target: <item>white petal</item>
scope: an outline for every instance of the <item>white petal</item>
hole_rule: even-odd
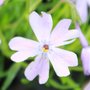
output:
[[[4,2],[4,0],[0,0],[0,7]]]
[[[42,84],[46,83],[47,79],[48,81],[49,75],[49,61],[45,58],[44,58],[40,55],[41,56],[37,56],[34,62],[33,62],[26,68],[25,73],[26,78],[31,81],[32,80],[38,75],[39,75],[39,83]]]
[[[29,64],[24,73],[27,79],[31,81],[37,76],[41,65],[40,60],[41,60],[40,57],[37,56],[35,60],[34,62],[33,60],[33,62]]]
[[[68,44],[68,40],[74,39],[78,37],[79,37],[80,34],[79,31],[74,29],[75,30],[68,30],[68,31],[63,33],[62,35],[58,33],[57,35],[56,33],[56,38],[55,39],[53,38],[54,41],[51,41],[51,43],[55,46],[60,46],[62,43],[67,42]]]
[[[73,39],[73,40],[62,42],[58,45],[61,46],[73,43],[76,39]]]
[[[68,76],[70,74],[67,63],[65,63],[61,57],[55,53],[53,52],[52,52],[48,54],[50,61],[52,64],[55,71],[57,75],[58,76],[62,77],[63,76]]]
[[[86,0],[82,0],[81,2],[81,0],[77,0],[76,4],[76,8],[80,16],[83,23],[87,21],[88,13],[88,9]]]
[[[36,36],[39,41],[46,40],[48,40],[50,36],[50,32],[52,28],[52,20],[51,15],[44,12],[43,11],[41,16],[36,13],[37,12],[32,12],[29,17],[29,21],[32,28]]]
[[[83,66],[85,76],[86,75],[90,75],[90,47],[85,47],[87,48],[83,48],[81,54],[81,58]]]
[[[85,85],[83,90],[89,90],[90,88],[90,81]]]
[[[42,84],[46,83],[49,77],[49,60],[46,58],[42,58],[43,61],[41,69],[39,73],[39,83]]]
[[[30,51],[21,51],[17,52],[11,56],[11,60],[15,62],[21,62],[29,58],[30,57],[36,56],[38,52],[35,51],[37,50],[32,50]]]
[[[78,64],[78,60],[76,54],[70,51],[68,51],[61,49],[57,48],[53,48],[54,52],[58,55],[60,55],[58,56],[64,60],[64,62],[66,62],[68,66],[77,66]]]
[[[80,34],[78,30],[76,29],[77,30],[73,29],[75,30],[70,30],[66,33],[64,34],[65,36],[61,39],[64,41],[73,39],[78,38]]]
[[[71,20],[69,19],[62,19],[56,26],[53,31],[52,34],[57,33],[57,32],[62,33],[66,32],[69,28],[71,23]]]
[[[53,43],[59,39],[59,37],[63,36],[64,34],[65,33],[66,33],[69,28],[70,24],[71,24],[71,20],[69,19],[64,19],[62,20],[58,23],[54,29],[51,34],[51,42]]]
[[[34,49],[38,46],[38,42],[28,39],[21,37],[16,37],[12,39],[11,40],[9,43],[9,47],[13,50],[18,50],[16,51],[24,50],[28,50],[33,48]]]

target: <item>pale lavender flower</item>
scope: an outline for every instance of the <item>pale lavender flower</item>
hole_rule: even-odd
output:
[[[79,14],[82,21],[84,24],[87,20],[88,16],[88,6],[90,6],[90,0],[69,0],[75,4],[78,14]]]
[[[77,55],[72,52],[64,50],[60,48],[57,47],[60,46],[72,43],[73,42],[75,38],[79,37],[79,33],[78,30],[68,30],[71,23],[71,20],[67,19],[64,19],[60,21],[54,29],[55,30],[51,31],[52,30],[52,26],[53,24],[51,15],[44,12],[43,11],[41,16],[36,13],[37,12],[32,12],[29,17],[29,21],[32,28],[39,42],[28,39],[26,39],[22,37],[16,37],[11,40],[9,44],[9,46],[12,50],[16,50],[17,52],[11,56],[11,60],[15,61],[16,62],[20,62],[25,60],[29,58],[30,57],[36,56],[35,61],[34,61],[27,67],[25,71],[25,75],[28,80],[32,80],[37,76],[39,76],[39,82],[40,84],[44,84],[48,80],[49,76],[49,68],[50,70],[49,61],[50,61],[53,66],[54,69],[58,77],[59,76],[68,76],[70,73],[68,67],[69,66],[73,67],[78,65]]]
[[[90,75],[90,46],[88,46],[88,43],[83,34],[81,31],[81,30],[78,24],[77,23],[76,27],[80,32],[80,37],[79,37],[81,44],[83,48],[81,54],[81,58],[83,66],[85,76],[86,75]]]
[[[90,81],[84,86],[83,90],[90,90]]]
[[[0,0],[0,7],[4,2],[4,0]]]

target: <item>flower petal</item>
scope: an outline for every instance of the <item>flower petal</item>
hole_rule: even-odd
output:
[[[82,0],[82,3],[81,0],[77,0],[76,4],[76,8],[80,16],[83,23],[85,23],[87,21],[88,13],[88,8],[86,0]]]
[[[0,0],[0,7],[4,2],[4,0]]]
[[[49,77],[49,60],[46,58],[42,58],[43,61],[41,69],[39,73],[39,83],[42,84],[46,83]]]
[[[69,28],[70,24],[71,24],[71,20],[69,19],[64,19],[62,20],[58,23],[54,29],[51,34],[51,42],[54,42],[56,40],[65,33],[66,33]]]
[[[57,48],[53,48],[54,52],[58,55],[61,57],[59,58],[62,58],[64,62],[66,62],[68,66],[77,66],[78,64],[78,60],[76,54],[70,51],[68,51],[61,49]]]
[[[81,54],[81,58],[83,66],[85,76],[86,75],[90,75],[90,47],[86,47],[88,48],[83,48]]]
[[[84,90],[89,90],[90,88],[90,79],[89,82],[86,84],[85,85],[83,89]]]
[[[65,36],[61,39],[64,41],[70,40],[73,39],[78,38],[80,34],[78,30],[76,29],[77,30],[73,29],[75,30],[70,30],[66,33],[64,34]]]
[[[39,16],[36,12],[32,12],[29,17],[29,21],[32,28],[36,36],[39,41],[46,40],[48,40],[50,36],[50,32],[52,28],[52,20],[51,15],[44,12],[42,12],[42,16]]]
[[[31,62],[26,69],[24,73],[27,79],[31,81],[37,76],[41,65],[40,60],[41,60],[40,57],[37,56],[35,60],[36,61]]]
[[[73,43],[76,39],[73,39],[68,41],[62,42],[58,45],[61,46]]]
[[[55,53],[53,52],[49,53],[48,52],[48,56],[50,60],[50,61],[52,64],[55,71],[57,75],[58,76],[62,77],[63,76],[68,76],[70,74],[67,63],[65,63],[61,57]]]
[[[55,46],[60,46],[62,43],[67,42],[68,44],[68,40],[74,39],[78,37],[79,37],[79,31],[74,29],[75,30],[70,30],[62,34],[62,35],[57,32],[56,37],[53,37],[53,41],[51,38],[52,41],[50,42]]]
[[[34,50],[28,51],[21,51],[17,52],[11,56],[11,60],[15,62],[21,62],[29,58],[30,57],[36,56],[38,52],[37,51],[33,49]]]
[[[38,56],[37,56],[34,62],[33,62],[26,68],[25,73],[26,78],[31,81],[32,80],[38,75],[39,75],[39,83],[42,84],[46,83],[47,79],[48,81],[49,73],[49,61],[45,58],[44,58],[40,55]]]
[[[13,50],[18,50],[16,51],[24,50],[28,50],[33,48],[34,49],[38,46],[38,42],[28,39],[21,37],[16,37],[12,39],[11,40],[9,43],[9,47]]]
[[[53,36],[53,34],[57,35],[54,33],[58,33],[59,32],[61,34],[65,32],[69,29],[71,22],[71,20],[69,19],[62,19],[56,26],[53,31],[52,34]]]

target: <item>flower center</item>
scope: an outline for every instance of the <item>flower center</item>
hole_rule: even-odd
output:
[[[48,52],[49,48],[50,47],[46,44],[42,46],[44,47],[42,48],[43,52]]]

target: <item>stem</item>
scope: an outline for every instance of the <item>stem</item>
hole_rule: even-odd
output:
[[[31,0],[30,1],[30,8],[29,13],[33,11],[41,2],[43,0],[36,0],[34,3],[34,5],[32,5]]]
[[[63,2],[59,2],[49,11],[47,12],[51,14],[57,10],[62,3]]]

